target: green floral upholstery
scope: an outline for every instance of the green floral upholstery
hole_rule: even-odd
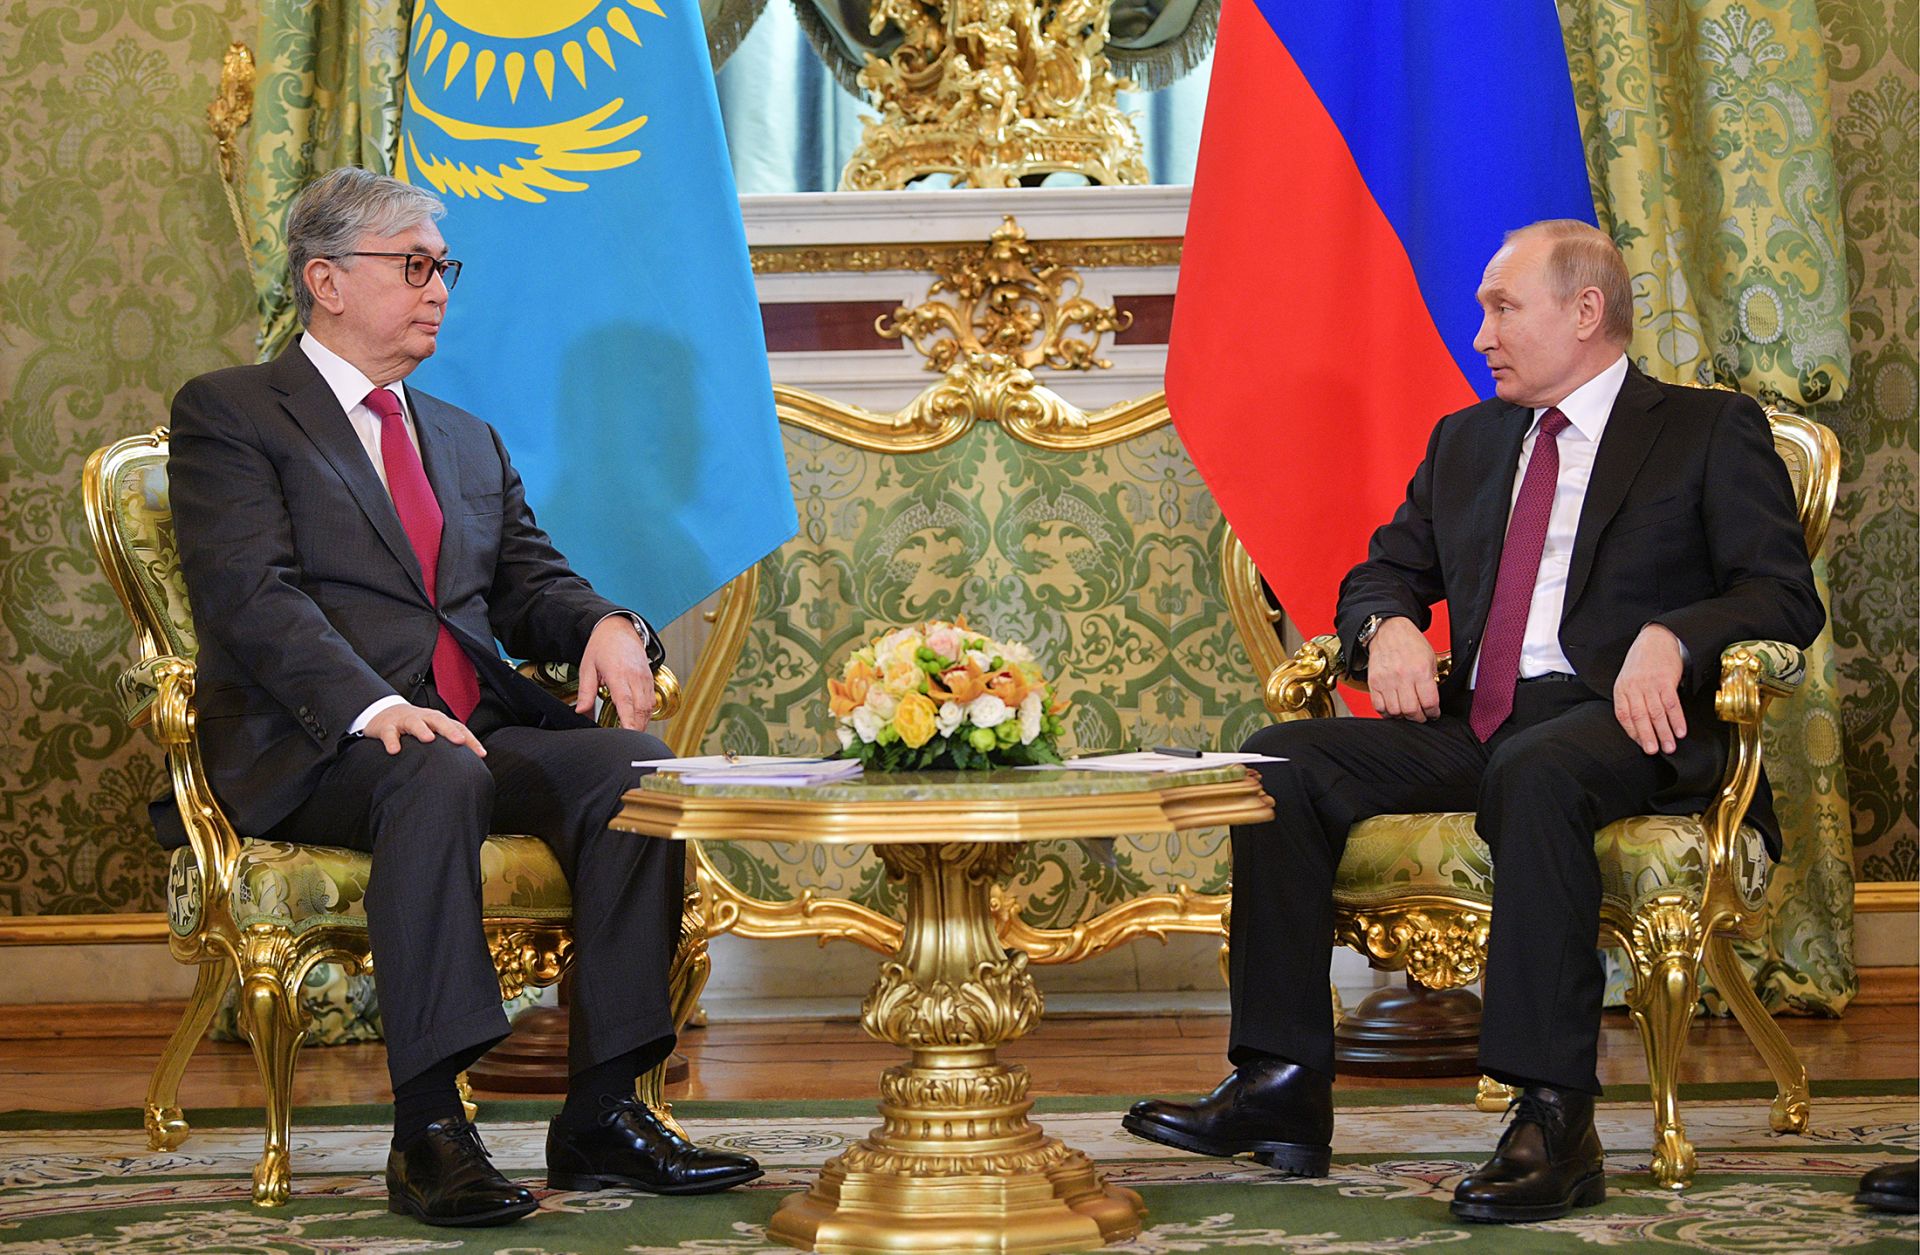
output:
[[[1447,895],[1490,906],[1494,876],[1488,849],[1475,832],[1472,812],[1381,815],[1352,826],[1336,878],[1335,901],[1344,908],[1366,908],[1414,895]],[[1696,816],[1636,816],[1611,824],[1596,834],[1595,846],[1601,874],[1603,902],[1629,914],[1654,894],[1673,887],[1697,890],[1704,880],[1704,830]],[[1750,825],[1741,825],[1737,881],[1746,900],[1757,901],[1765,892],[1771,866],[1759,831]]]
[[[147,605],[160,609],[165,633],[159,652],[192,659],[197,653],[197,641],[174,540],[165,453],[157,453],[152,457],[128,461],[120,470],[111,499],[116,529],[124,542],[141,587],[137,594]]]
[[[1068,750],[1163,744],[1232,748],[1267,721],[1255,675],[1225,606],[1217,559],[1225,528],[1213,500],[1169,425],[1100,449],[1059,453],[1032,447],[983,422],[959,440],[936,451],[912,454],[870,453],[789,425],[782,430],[801,517],[800,535],[766,560],[751,628],[701,748],[706,752],[817,753],[833,745],[823,683],[849,652],[889,627],[960,614],[982,631],[1030,645],[1070,700]],[[1023,845],[1012,888],[1035,926],[1065,926],[1136,894],[1183,886],[1200,892],[1223,892],[1229,875],[1225,831],[1219,829],[1118,840],[1110,862],[1098,846],[1059,842]],[[744,844],[708,846],[715,863],[740,889],[763,899],[788,902],[808,888],[897,915],[896,890],[866,847]]]
[[[364,899],[371,866],[370,856],[356,851],[269,841],[246,841],[234,878],[234,917],[240,929],[263,921],[287,926],[298,934],[313,928],[337,925],[366,926]],[[483,917],[565,922],[571,916],[568,885],[549,846],[534,837],[498,836],[487,839],[481,854]],[[174,852],[175,870],[192,867],[192,851],[183,848]]]

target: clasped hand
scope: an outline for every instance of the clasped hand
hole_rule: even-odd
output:
[[[1628,653],[1614,685],[1614,710],[1619,724],[1646,754],[1675,752],[1678,740],[1686,735],[1686,720],[1677,692],[1685,669],[1678,639],[1667,627],[1650,623],[1643,628]],[[1409,618],[1397,617],[1381,622],[1368,649],[1367,682],[1375,709],[1385,717],[1424,722],[1440,716],[1435,650]]]

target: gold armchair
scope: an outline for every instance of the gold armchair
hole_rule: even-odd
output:
[[[1747,641],[1723,652],[1716,714],[1732,727],[1732,750],[1718,791],[1699,815],[1640,815],[1611,824],[1595,835],[1603,886],[1601,937],[1627,951],[1632,982],[1626,999],[1647,1054],[1654,1112],[1653,1174],[1661,1184],[1678,1190],[1692,1178],[1696,1161],[1677,1106],[1679,1063],[1699,993],[1698,969],[1703,965],[1777,1082],[1769,1122],[1777,1132],[1803,1132],[1810,1118],[1807,1072],[1747,981],[1730,942],[1755,936],[1763,924],[1771,865],[1758,832],[1744,821],[1760,773],[1762,720],[1772,699],[1793,696],[1805,672],[1801,650],[1779,642]],[[1376,968],[1406,971],[1428,988],[1455,988],[1479,978],[1485,960],[1494,872],[1471,813],[1386,814],[1357,824],[1351,831],[1335,883],[1336,941],[1363,953]],[[1287,658],[1275,629],[1279,619],[1243,546],[1235,539],[1223,551],[1223,571],[1230,607],[1257,668],[1268,675],[1263,698],[1276,720],[1333,716],[1335,684],[1348,681],[1338,637],[1317,635]],[[1819,555],[1837,491],[1840,451],[1831,431],[1798,415],[1770,414],[1776,447],[1790,470],[1809,553]],[[1484,1107],[1506,1100],[1507,1088],[1483,1078],[1480,1098]]]
[[[297,994],[313,966],[330,962],[361,973],[372,968],[363,904],[371,859],[358,852],[239,838],[209,788],[197,740],[193,702],[197,644],[173,536],[166,471],[168,434],[164,427],[93,452],[84,468],[84,510],[99,559],[133,624],[140,659],[118,677],[116,691],[129,726],[147,726],[164,749],[190,842],[170,857],[166,893],[172,955],[199,968],[193,994],[150,1080],[145,1117],[151,1149],[175,1149],[191,1130],[177,1099],[181,1076],[231,983],[240,982],[238,1024],[251,1045],[265,1089],[265,1145],[253,1174],[253,1202],[267,1207],[290,1197],[289,1135],[294,1064],[310,1017]],[[489,837],[482,852],[485,927],[504,998],[558,981],[571,963],[570,893],[550,848],[530,836]],[[672,977],[676,1026],[684,1024],[706,972],[706,932],[697,894],[690,894]],[[574,686],[571,668],[549,666],[528,670],[538,680],[569,694]],[[657,675],[662,717],[670,713],[679,687],[664,667]],[[658,1069],[639,1084],[640,1097],[659,1105],[662,1075]]]

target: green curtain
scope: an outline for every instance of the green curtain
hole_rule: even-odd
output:
[[[1840,398],[1849,382],[1848,276],[1834,164],[1823,39],[1813,0],[1766,4],[1725,0],[1693,0],[1655,5],[1619,0],[1562,0],[1560,8],[1600,222],[1624,249],[1633,278],[1637,322],[1631,352],[1641,370],[1672,382],[1728,385],[1789,409]],[[1852,850],[1830,627],[1813,646],[1805,690],[1769,714],[1765,758],[1786,837],[1786,854],[1773,876],[1767,934],[1740,950],[1768,1007],[1837,1015],[1858,989],[1852,957]]]
[[[401,110],[400,87],[413,0],[357,0],[349,4],[322,0],[269,0],[262,5],[256,46],[256,92],[243,199],[249,229],[248,254],[260,320],[259,355],[263,361],[290,341],[298,327],[286,264],[284,217],[291,198],[314,176],[347,164],[387,172],[396,149]]]

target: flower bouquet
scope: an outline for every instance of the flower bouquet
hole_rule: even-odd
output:
[[[852,654],[828,687],[843,757],[856,757],[875,771],[901,771],[940,767],[980,769],[996,766],[1061,762],[1058,740],[1067,703],[1060,701],[1025,645],[991,640],[969,629],[962,621],[933,620],[917,627],[894,629]]]

